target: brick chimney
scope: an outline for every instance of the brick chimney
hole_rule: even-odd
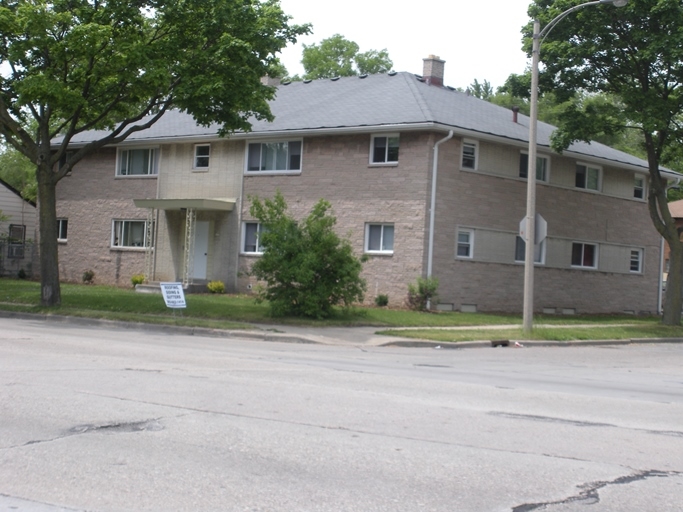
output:
[[[261,78],[261,83],[264,85],[273,87],[277,87],[281,85],[281,78],[277,77],[273,78],[274,77],[264,76],[262,77]]]
[[[427,58],[423,59],[423,77],[426,83],[430,85],[443,86],[444,80],[444,69],[445,61],[434,55],[429,55]]]

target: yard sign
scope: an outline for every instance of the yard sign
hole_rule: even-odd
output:
[[[163,297],[168,308],[186,308],[186,303],[182,286],[182,283],[178,282],[161,282],[160,284]]]

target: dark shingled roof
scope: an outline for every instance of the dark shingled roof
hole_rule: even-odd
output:
[[[520,114],[516,124],[510,110],[448,88],[428,85],[420,77],[410,73],[399,73],[370,75],[366,77],[349,77],[289,83],[278,87],[276,97],[270,104],[275,120],[271,122],[253,120],[251,134],[237,133],[233,137],[249,137],[316,132],[389,130],[399,131],[422,128],[452,129],[457,134],[507,140],[520,146],[528,143],[528,117]],[[171,110],[149,129],[135,133],[127,139],[127,143],[167,139],[215,138],[219,126],[199,127],[189,114]],[[579,142],[569,147],[568,152],[646,169],[648,162],[596,142],[590,144]],[[538,128],[538,147],[549,148],[550,135],[555,128],[539,121]],[[82,143],[102,137],[103,132],[92,131],[81,134],[73,139],[74,144]]]

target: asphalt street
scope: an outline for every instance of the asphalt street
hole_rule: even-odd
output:
[[[42,321],[0,318],[0,509],[37,512],[76,511],[532,511],[681,511],[683,498],[683,345],[677,343],[609,346],[439,349],[365,345],[282,343]]]

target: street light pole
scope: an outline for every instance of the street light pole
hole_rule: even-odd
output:
[[[593,0],[569,8],[553,19],[541,31],[539,21],[535,19],[533,29],[530,109],[527,185],[526,227],[524,279],[523,322],[523,331],[526,336],[530,336],[533,328],[534,284],[535,227],[537,143],[538,96],[540,49],[542,43],[545,38],[558,22],[571,13],[584,7],[601,4],[612,4],[617,7],[624,7],[629,0]]]

